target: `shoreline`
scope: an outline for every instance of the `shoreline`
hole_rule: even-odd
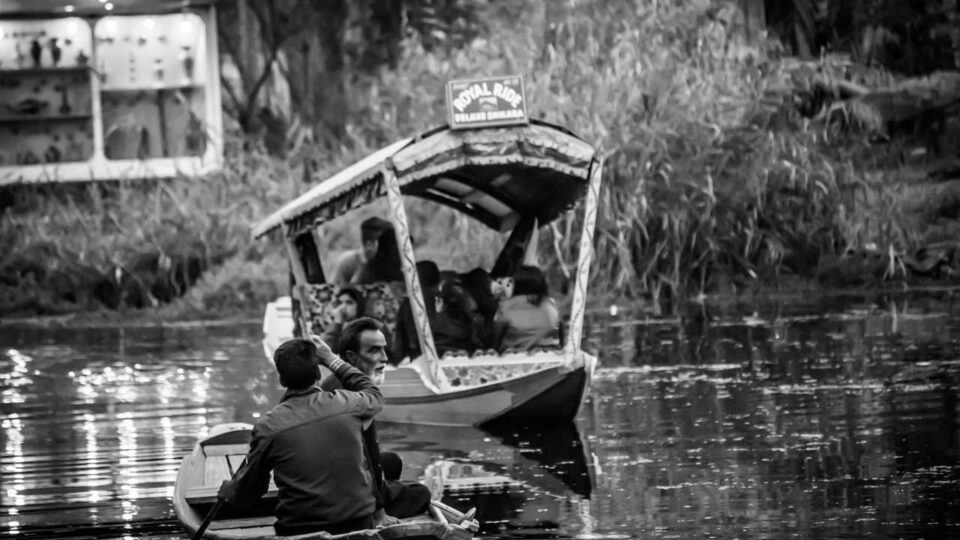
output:
[[[180,328],[219,327],[235,325],[250,325],[262,323],[263,305],[244,310],[236,310],[219,317],[212,313],[200,312],[194,309],[175,311],[168,306],[151,309],[114,311],[104,310],[47,315],[0,318],[0,330],[7,328]],[[692,297],[682,301],[677,311],[681,313],[693,306],[704,306],[722,309],[774,303],[795,304],[817,300],[854,296],[867,298],[882,295],[901,294],[960,293],[960,283],[936,282],[915,284],[895,283],[880,287],[820,288],[816,283],[760,284],[735,292],[712,293],[700,298]],[[618,297],[608,294],[596,294],[588,304],[588,312],[603,312],[602,306],[615,305],[624,310],[658,311],[644,299]],[[668,312],[664,312],[656,317],[669,318]]]

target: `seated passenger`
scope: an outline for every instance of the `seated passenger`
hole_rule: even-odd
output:
[[[278,346],[273,358],[281,383],[287,390],[281,401],[256,422],[244,466],[233,479],[223,482],[217,497],[229,503],[255,502],[266,492],[272,474],[277,487],[276,521],[274,527],[276,535],[287,536],[323,531],[336,534],[371,528],[375,523],[376,500],[371,490],[371,478],[364,453],[361,431],[383,407],[382,394],[370,377],[340,359],[321,341],[293,339]],[[342,390],[333,393],[321,390],[318,383],[320,365],[328,367],[342,384]]]
[[[461,276],[461,283],[476,303],[478,311],[483,318],[485,327],[484,334],[488,336],[493,335],[494,320],[499,307],[499,299],[494,295],[493,288],[493,282],[489,274],[483,269],[478,267]]]
[[[360,290],[353,286],[344,286],[338,292],[336,296],[337,304],[333,311],[333,321],[323,332],[321,339],[330,346],[332,350],[338,351],[339,336],[342,329],[345,324],[362,316],[364,312],[364,299],[363,294]]]
[[[421,483],[400,481],[403,465],[403,461],[397,453],[385,451],[380,453],[380,459],[385,484],[384,509],[388,515],[400,518],[411,517],[428,511],[430,496],[429,489]]]
[[[403,281],[403,275],[399,248],[394,230],[391,224],[388,230],[383,231],[378,240],[376,251],[363,265],[353,283],[362,284],[369,284],[373,283]]]
[[[371,217],[361,222],[361,238],[362,248],[348,251],[339,257],[336,263],[331,281],[334,285],[341,286],[351,283],[357,282],[363,265],[374,257],[378,250],[379,240],[383,232],[392,232],[392,225],[387,221],[377,217]]]
[[[508,350],[527,350],[537,347],[552,348],[560,346],[559,335],[559,314],[553,299],[549,297],[546,280],[541,270],[533,266],[525,265],[518,267],[513,277],[513,296],[502,301],[496,321],[502,325],[500,342],[498,348],[501,352]]]
[[[493,294],[497,301],[501,302],[505,299],[513,296],[514,280],[513,282],[514,267],[512,263],[509,259],[501,259],[494,267],[490,273],[492,283],[491,288]]]
[[[385,478],[385,469],[381,457],[386,454],[393,454],[388,457],[391,470],[397,465],[393,460],[400,460],[399,456],[390,452],[381,453],[376,428],[376,422],[371,422],[369,426],[363,429],[361,435],[363,440],[366,463],[373,480],[373,494],[376,500],[375,521],[381,524],[393,523],[392,518],[406,518],[427,512],[431,496],[428,487],[414,482],[405,485],[402,490],[390,490]],[[351,322],[343,330],[341,337],[341,354],[343,359],[369,377],[378,385],[382,385],[387,357],[388,342],[383,333],[384,326],[377,320],[367,317],[362,317]],[[341,388],[341,383],[336,376],[330,376],[323,380],[320,386],[322,390],[331,391]]]
[[[400,305],[398,311],[396,329],[396,338],[393,349],[393,358],[398,362],[404,358],[414,359],[421,354],[420,345],[416,326],[409,298],[405,298]],[[417,261],[416,268],[420,283],[428,320],[432,326],[436,317],[437,311],[436,305],[438,300],[440,281],[440,273],[436,263],[429,260]]]
[[[440,306],[436,318],[432,323],[432,331],[438,356],[442,356],[448,352],[462,351],[469,354],[478,349],[488,348],[489,337],[485,332],[485,325],[474,301],[461,283],[450,281],[442,284],[440,290]]]

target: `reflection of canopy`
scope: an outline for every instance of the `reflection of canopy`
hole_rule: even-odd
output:
[[[456,209],[499,231],[510,230],[521,216],[535,216],[541,225],[548,223],[573,206],[586,190],[595,148],[561,128],[541,123],[534,123],[528,126],[461,131],[443,128],[397,142],[376,152],[329,178],[289,203],[256,226],[253,232],[258,238],[286,222],[294,235],[386,195],[382,181],[383,167],[393,164],[403,194],[429,199]]]

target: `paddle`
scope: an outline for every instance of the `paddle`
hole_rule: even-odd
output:
[[[204,519],[192,537],[192,540],[200,540],[208,527],[225,502],[218,494],[217,500]],[[237,468],[237,470],[231,475],[230,482],[235,479],[246,463],[246,456]]]

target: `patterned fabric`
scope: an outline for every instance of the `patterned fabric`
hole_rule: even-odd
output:
[[[364,285],[353,285],[361,290],[364,295],[365,315],[375,318],[383,322],[392,335],[396,335],[396,326],[400,303],[406,298],[406,291],[402,282],[383,282]],[[339,303],[337,297],[340,288],[332,284],[310,284],[299,286],[304,288],[309,301],[309,313],[308,318],[312,326],[311,330],[314,334],[323,335],[325,330],[333,323],[333,311],[337,308]]]

